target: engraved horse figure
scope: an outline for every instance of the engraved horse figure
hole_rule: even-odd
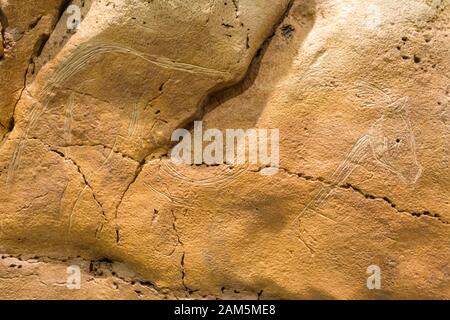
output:
[[[407,107],[408,97],[395,98],[386,90],[364,82],[356,82],[357,95],[366,107],[372,107],[380,103],[384,110],[382,115],[370,128],[367,133],[357,141],[347,156],[329,178],[329,182],[322,186],[315,196],[294,220],[295,224],[308,214],[317,213],[329,219],[331,219],[317,212],[330,196],[336,187],[343,186],[348,177],[353,173],[358,166],[366,160],[372,159],[377,164],[395,174],[403,183],[414,184],[422,174],[422,168],[417,158],[415,138],[409,119]],[[303,238],[302,233],[307,233],[302,226],[299,239],[309,250],[313,254],[314,250],[312,245],[308,244]]]

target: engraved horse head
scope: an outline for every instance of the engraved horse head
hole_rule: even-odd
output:
[[[411,184],[415,183],[422,173],[422,168],[417,158],[415,136],[412,129],[408,114],[407,103],[409,99],[407,97],[395,98],[384,89],[380,89],[366,83],[360,82],[358,84],[359,92],[367,97],[366,103],[371,103],[377,101],[383,109],[383,114],[371,127],[368,132],[369,142],[373,157],[380,165],[398,176],[404,183]]]
[[[383,111],[382,115],[354,145],[349,153],[336,169],[329,180],[330,184],[326,186],[322,186],[313,199],[307,204],[299,215],[294,219],[294,223],[299,222],[302,216],[319,208],[328,198],[332,193],[335,187],[343,185],[348,178],[363,161],[371,158],[379,165],[393,173],[405,183],[410,184],[416,183],[422,173],[422,168],[417,158],[416,151],[415,137],[409,120],[408,111],[406,106],[409,99],[405,97],[395,97],[386,89],[382,89],[361,81],[356,83],[356,97],[361,100],[363,108],[372,107],[381,107]],[[314,252],[313,245],[308,243],[301,233],[299,239],[313,255]],[[321,216],[330,219],[318,212]]]

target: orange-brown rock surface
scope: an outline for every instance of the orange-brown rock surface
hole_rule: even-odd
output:
[[[450,2],[446,0],[126,0],[46,1],[0,0],[1,45],[0,50],[0,298],[99,299],[278,299],[302,299],[450,298],[450,81]],[[276,175],[262,175],[262,165],[176,165],[171,161],[172,133],[181,127],[193,131],[195,121],[202,121],[204,129],[279,129],[280,162]],[[381,269],[381,289],[369,290],[367,267],[375,265]],[[80,267],[80,289],[71,290],[66,284],[69,266]],[[79,8],[81,24],[76,28],[76,13]]]

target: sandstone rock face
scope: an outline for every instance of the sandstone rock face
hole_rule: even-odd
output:
[[[449,50],[450,2],[446,0],[223,0],[155,0],[37,1],[1,0],[0,104],[0,298],[99,299],[302,299],[450,298],[450,113]],[[194,121],[201,121],[204,129],[260,128],[279,129],[280,165],[276,175],[261,175],[262,165],[174,165],[170,158],[173,132],[179,128],[194,130]],[[369,290],[367,283],[369,265],[381,269],[381,289]],[[69,268],[79,268],[81,284],[75,291],[66,286]]]

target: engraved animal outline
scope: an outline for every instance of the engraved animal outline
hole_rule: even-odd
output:
[[[32,105],[25,130],[20,134],[9,165],[6,184],[7,188],[13,180],[20,163],[22,151],[24,144],[28,138],[30,132],[36,124],[40,117],[45,114],[54,95],[55,90],[59,88],[69,79],[84,68],[86,64],[100,54],[111,53],[119,53],[133,55],[144,60],[148,63],[163,68],[194,74],[203,74],[206,76],[215,76],[226,80],[231,78],[231,74],[227,72],[191,64],[173,61],[167,57],[153,55],[141,52],[125,46],[109,43],[92,43],[75,50],[75,52],[66,59],[55,72],[45,87],[39,93]],[[64,123],[63,127],[65,144],[69,145],[71,141],[71,136],[73,117],[73,95],[71,95],[64,111]],[[137,103],[135,103],[129,124],[127,138],[130,138],[136,134],[139,120],[139,111]],[[88,187],[86,184],[78,195],[77,199],[71,211],[69,219],[69,234],[72,224],[74,211],[80,198]],[[114,151],[117,141],[117,136],[109,154],[101,166],[103,167],[108,161]]]
[[[382,107],[384,111],[382,115],[370,128],[367,133],[358,140],[344,160],[333,173],[330,179],[331,184],[322,186],[319,191],[315,196],[304,208],[298,216],[294,219],[293,223],[299,222],[302,217],[320,207],[329,197],[335,188],[343,184],[347,179],[363,161],[371,157],[380,165],[398,176],[404,182],[410,184],[416,183],[422,173],[422,168],[417,158],[416,152],[415,137],[409,119],[406,107],[409,98],[405,97],[393,98],[389,91],[359,80],[356,84],[356,88],[359,98],[363,99],[365,107],[373,107],[381,103]],[[404,172],[400,166],[396,165],[395,160],[395,153],[399,151],[402,143],[408,146],[411,170]],[[404,139],[395,138],[395,142],[390,141],[386,132],[389,128],[383,127],[387,124],[388,120],[395,120],[395,130],[402,134]],[[307,244],[300,233],[299,240],[313,253],[313,248]],[[319,213],[318,214],[328,219],[331,219]]]
[[[151,64],[164,68],[174,70],[190,73],[197,73],[209,76],[217,76],[227,80],[232,75],[228,72],[186,63],[174,61],[166,57],[148,54],[128,47],[112,43],[98,43],[94,43],[83,46],[75,51],[57,70],[48,83],[39,94],[36,101],[33,105],[28,119],[28,123],[25,131],[20,135],[9,166],[7,178],[7,186],[11,183],[19,166],[24,142],[29,137],[29,133],[36,124],[38,120],[47,110],[49,104],[53,96],[54,91],[66,81],[78,72],[90,61],[100,54],[107,53],[119,53],[130,54],[140,58]],[[67,123],[65,128],[67,131]]]

